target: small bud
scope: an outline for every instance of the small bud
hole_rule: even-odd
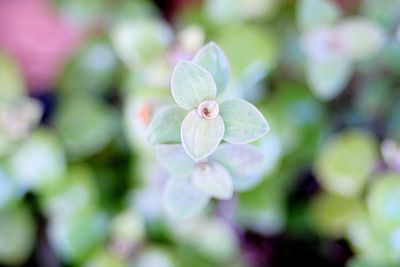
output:
[[[204,101],[199,105],[197,110],[199,115],[204,118],[207,119],[214,119],[219,113],[219,107],[216,101]]]

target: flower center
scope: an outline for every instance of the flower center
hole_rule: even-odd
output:
[[[204,118],[207,119],[212,119],[216,117],[219,113],[219,107],[216,101],[204,101],[199,105],[197,110],[199,115]]]
[[[204,171],[208,169],[209,167],[210,169],[210,166],[208,162],[197,162],[194,168],[199,170]]]

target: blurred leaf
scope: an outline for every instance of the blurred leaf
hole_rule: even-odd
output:
[[[125,21],[116,24],[112,31],[111,36],[113,45],[116,52],[122,61],[126,63],[132,70],[143,67],[143,65],[147,64],[157,59],[166,49],[172,40],[172,33],[167,24],[160,20],[153,18],[143,18]]]
[[[24,79],[20,70],[13,58],[4,52],[0,51],[0,100],[9,100],[17,98],[25,94],[25,88]]]
[[[333,0],[299,0],[297,6],[297,24],[302,31],[307,31],[315,27],[323,26],[327,25],[331,25],[336,22],[339,18],[341,14],[340,10]]]
[[[43,108],[41,104],[38,100],[28,97],[20,97],[9,101],[0,102],[0,155],[4,155],[13,150],[18,143],[24,140],[38,124],[43,114]]]
[[[20,193],[18,189],[19,189],[17,183],[10,177],[0,168],[0,212],[5,209],[7,208],[13,203],[20,197]]]
[[[355,197],[360,194],[367,180],[368,176],[372,173],[378,161],[378,154],[376,140],[367,132],[360,130],[353,129],[342,132],[331,137],[322,147],[316,160],[315,166],[315,170],[317,177],[323,188],[330,192],[338,194],[342,196]]]
[[[7,265],[22,265],[28,258],[34,249],[35,239],[35,231],[34,218],[25,206],[19,206],[11,209],[0,211],[0,262]]]
[[[248,189],[249,179],[251,185],[254,181],[259,179],[251,176],[256,176],[261,178],[261,169],[263,166],[265,159],[265,155],[259,150],[255,146],[245,145],[221,144],[217,149],[209,158],[218,162],[224,166],[228,170],[231,175],[235,190]]]
[[[333,59],[324,61],[320,61],[314,60],[308,63],[307,74],[307,79],[309,84],[312,91],[316,96],[322,100],[327,101],[331,100],[338,96],[344,89],[349,80],[352,73],[352,67],[348,61],[340,59]]]
[[[133,261],[131,265],[129,266],[136,267],[179,267],[181,266],[176,263],[176,261],[172,255],[167,249],[163,248],[152,247],[148,247],[139,254],[137,256]]]
[[[123,257],[126,253],[130,254],[129,253],[146,238],[146,234],[145,223],[144,218],[139,215],[134,209],[129,209],[119,213],[113,219],[111,223],[111,228],[110,232],[113,243],[115,247],[114,249],[118,251],[120,245],[125,246],[121,250]]]
[[[346,49],[350,55],[354,60],[364,60],[371,57],[379,52],[382,48],[386,40],[383,30],[376,24],[369,20],[361,17],[356,17],[349,19],[345,20],[339,24],[337,28],[338,34],[344,44]]]
[[[233,186],[230,174],[223,166],[214,162],[209,163],[198,163],[194,169],[192,176],[192,181],[195,186],[202,192],[207,195],[220,199],[228,199],[232,197],[233,191]]]
[[[83,46],[64,69],[59,81],[60,89],[66,92],[78,92],[87,91],[104,93],[111,88],[117,65],[117,60],[111,47],[107,42],[100,40],[92,40]]]
[[[42,210],[47,216],[60,218],[68,219],[78,214],[95,208],[99,198],[97,190],[97,186],[94,180],[94,175],[88,165],[81,164],[83,165],[71,165],[61,180],[48,186],[44,192],[41,192],[41,198]]]
[[[96,20],[97,17],[101,14],[105,7],[105,2],[100,0],[55,0],[56,3],[62,14],[70,20],[79,25],[79,27],[87,27]]]
[[[111,267],[109,266],[118,267],[125,267],[126,265],[122,259],[110,252],[106,251],[100,251],[98,252],[97,252],[88,260],[84,266],[85,267]]]
[[[243,25],[234,25],[224,29],[216,38],[217,42],[226,54],[230,62],[234,78],[240,80],[251,68],[253,73],[259,74],[260,73],[264,73],[263,77],[268,74],[276,64],[279,56],[279,48],[278,43],[272,31],[264,29],[255,25],[241,24]]]
[[[396,0],[383,0],[379,1],[371,0],[365,0],[361,2],[361,13],[372,19],[376,21],[386,28],[386,29],[390,29],[396,22],[398,18],[398,13],[400,9],[400,2]]]
[[[72,157],[76,159],[89,156],[99,151],[107,145],[113,136],[117,126],[115,118],[116,114],[114,109],[95,97],[85,93],[83,94],[72,94],[64,97],[59,105],[55,115],[55,125],[63,140],[66,148]]]
[[[14,151],[8,160],[8,166],[11,176],[15,178],[22,187],[26,189],[42,190],[59,180],[63,177],[65,169],[65,157],[63,148],[61,143],[57,136],[51,131],[47,129],[41,128],[37,130]]]
[[[101,243],[105,241],[107,226],[107,219],[104,213],[98,212],[83,212],[67,220],[63,218],[59,219],[56,217],[51,219],[48,230],[50,242],[57,254],[59,256],[65,261],[71,263],[76,263],[81,262],[87,258]]]
[[[386,230],[398,228],[399,230],[400,222],[400,175],[396,173],[392,173],[388,172],[381,175],[376,176],[374,182],[371,187],[369,191],[367,200],[368,208],[370,213],[371,219],[376,225],[378,227],[384,231]]]
[[[216,263],[221,264],[225,263],[233,258],[238,251],[238,241],[235,233],[229,224],[219,218],[209,217],[201,217],[186,222],[179,227],[174,227],[174,233],[177,238],[178,242],[184,246],[191,247],[202,254],[208,261],[212,261],[215,265]],[[224,240],[224,242],[220,242],[220,240]],[[207,229],[207,232],[202,230]]]
[[[185,219],[193,216],[201,211],[209,201],[209,197],[198,190],[188,179],[176,178],[171,178],[164,189],[163,204],[168,215],[173,219]]]
[[[333,238],[341,238],[347,234],[348,227],[363,214],[362,209],[361,201],[358,199],[342,197],[342,196],[322,192],[314,198],[312,204],[311,208],[314,224],[317,230],[319,230],[321,234]]]
[[[182,145],[179,144],[173,145],[157,145],[156,150],[157,158],[159,162],[172,176],[182,178],[188,178],[192,173],[193,169],[195,165],[195,161],[188,156]]]

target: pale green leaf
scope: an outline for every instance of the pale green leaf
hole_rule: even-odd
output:
[[[181,131],[181,136],[182,144],[185,150],[193,159],[197,161],[205,158],[211,154],[217,147],[223,138],[225,129],[223,120],[219,115],[213,119],[206,119],[198,115],[197,110],[192,110],[194,111],[189,112],[183,121]]]
[[[219,199],[228,199],[232,197],[233,191],[233,186],[230,174],[223,166],[217,163],[213,162],[208,163],[204,162],[205,163],[199,163],[195,168],[192,175],[192,179],[193,183],[197,188],[204,193]]]
[[[224,30],[218,38],[218,43],[221,47],[229,60],[231,68],[231,74],[241,81],[239,82],[244,82],[244,80],[261,79],[272,70],[279,60],[280,46],[274,33],[269,29],[260,25],[250,24],[234,24],[224,28]]]
[[[297,12],[297,23],[302,31],[307,31],[315,27],[327,25],[332,25],[340,16],[340,12],[339,7],[335,5],[333,1],[329,0],[300,0],[298,5]]]
[[[171,43],[173,39],[173,35],[171,30],[166,23],[164,23],[160,20],[149,18],[137,18],[139,19],[127,20],[123,20],[123,22],[117,24],[111,31],[111,39],[115,52],[126,65],[132,69],[142,68],[146,65],[159,59],[161,54],[164,52]]]
[[[75,92],[71,94],[65,94],[60,100],[54,118],[54,124],[64,142],[67,152],[75,159],[81,158],[93,155],[105,147],[111,140],[116,128],[116,118],[117,114],[114,108],[101,99],[99,99],[90,94],[81,93]]]
[[[366,132],[354,129],[343,132],[332,137],[324,143],[324,146],[320,149],[315,166],[316,176],[322,187],[329,192],[345,196],[355,196],[362,192],[363,187],[367,181],[368,177],[374,169],[378,159],[378,151],[376,141],[373,136]]]
[[[331,194],[326,192],[322,192],[313,197],[310,209],[311,211],[311,217],[317,231],[326,236],[334,238],[339,238],[347,233],[349,225],[360,219],[363,213],[363,211],[360,199],[349,197],[345,197],[335,194]]]
[[[236,144],[242,144],[254,141],[260,138],[268,132],[269,126],[263,115],[261,113],[255,106],[243,100],[239,99],[233,99],[221,103],[220,108],[220,114],[225,124],[225,134],[223,139],[228,142]]]
[[[0,53],[0,100],[8,100],[17,98],[23,96],[25,93],[25,86],[23,76],[15,61],[8,55],[4,53]]]
[[[339,24],[337,29],[339,37],[346,48],[348,53],[353,59],[357,60],[361,60],[366,59],[374,55],[381,50],[385,42],[385,38],[383,30],[376,24],[368,19],[355,17],[357,18],[348,19]]]
[[[210,73],[198,65],[194,63],[187,61],[180,61],[176,66],[173,73],[172,78],[171,84],[172,94],[177,104],[184,109],[189,110],[195,108],[202,102],[208,100],[213,100],[216,96],[217,90],[216,85]]]
[[[222,164],[229,172],[231,174],[235,189],[248,189],[246,185],[250,184],[254,184],[259,180],[261,176],[261,172],[263,165],[265,161],[265,156],[260,150],[253,146],[249,145],[221,144],[216,150],[210,157],[211,160],[214,160]]]
[[[46,129],[37,129],[34,133],[19,146],[8,159],[8,167],[10,174],[23,188],[37,190],[42,190],[53,183],[60,181],[63,177],[66,166],[64,151],[61,142],[53,132]]]
[[[35,247],[36,233],[36,228],[34,224],[35,220],[30,210],[26,205],[21,205],[13,208],[0,211],[0,259],[2,264],[14,266],[21,266],[29,257]]]
[[[254,146],[248,145],[243,145],[229,144],[225,143],[220,145],[216,151],[211,155],[210,159],[215,160],[224,165],[233,176],[244,176],[251,175],[260,171],[263,165],[265,157],[263,153],[258,149]]]
[[[230,71],[229,63],[227,57],[219,46],[213,42],[210,42],[199,50],[193,58],[193,62],[199,65],[205,69],[210,73],[214,80],[216,84],[218,93],[219,95],[225,89],[228,83]]]
[[[173,143],[180,143],[180,131],[182,122],[186,114],[185,111],[178,107],[169,107],[163,111],[157,116],[154,119],[150,125],[148,131],[148,135],[147,139],[148,143],[154,145],[154,144]]]
[[[175,177],[179,177],[188,178],[191,174],[193,170],[195,163],[192,158],[188,156],[182,145],[178,144],[173,144],[169,145],[158,145],[156,149],[157,158],[159,162],[171,175]]]
[[[367,203],[370,214],[377,226],[387,229],[384,230],[392,230],[400,225],[400,174],[392,172],[388,172],[375,177],[375,181],[372,185],[368,194]]]
[[[344,90],[352,72],[352,68],[350,63],[346,60],[339,58],[332,58],[332,59],[320,61],[318,60],[314,60],[310,61],[307,70],[307,79],[312,91],[316,97],[322,100],[328,101],[336,97]]]
[[[187,179],[175,178],[171,178],[167,183],[163,196],[164,207],[167,213],[171,218],[178,219],[184,219],[192,216],[198,213],[209,201],[209,197],[201,192]]]

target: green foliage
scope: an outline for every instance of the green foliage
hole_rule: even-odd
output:
[[[355,196],[361,193],[369,176],[372,172],[378,159],[376,140],[367,132],[356,130],[349,130],[331,138],[322,148],[315,164],[315,171],[318,179],[321,184],[327,191],[344,196]]]

